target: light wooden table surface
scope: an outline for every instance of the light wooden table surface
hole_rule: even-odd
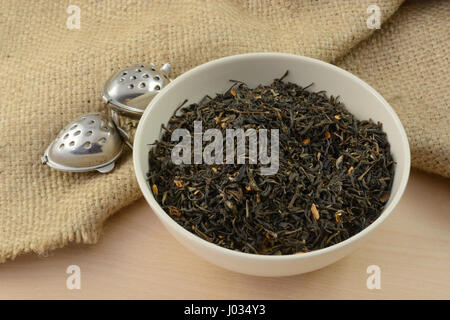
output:
[[[251,277],[227,271],[212,265],[193,255],[169,235],[143,199],[115,214],[106,224],[102,240],[96,245],[79,245],[57,250],[44,257],[31,255],[21,256],[0,266],[0,299],[45,299],[49,298],[66,299],[107,298],[122,299],[318,299],[406,299],[427,298],[450,299],[450,180],[413,170],[407,189],[400,203],[389,219],[375,232],[362,248],[336,263],[318,271],[302,275],[282,278],[267,278]],[[69,265],[78,265],[81,269],[81,290],[68,290],[66,286],[66,270]],[[366,270],[369,265],[378,265],[381,270],[381,290],[369,290],[366,285],[367,275]]]

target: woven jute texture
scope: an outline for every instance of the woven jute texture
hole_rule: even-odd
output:
[[[0,77],[2,81],[0,106],[0,263],[29,251],[41,254],[69,243],[94,243],[98,241],[104,221],[116,211],[141,197],[134,175],[130,151],[119,160],[113,173],[62,173],[42,165],[39,160],[45,149],[61,128],[82,114],[105,109],[100,97],[103,85],[111,74],[127,64],[149,62],[160,64],[168,61],[173,65],[172,78],[195,66],[220,57],[249,52],[273,51],[299,54],[335,63],[358,75],[381,92],[397,111],[408,132],[413,154],[413,166],[449,177],[449,51],[450,3],[445,1],[402,2],[398,1],[237,1],[141,1],[131,0],[91,1],[77,0],[75,4],[80,8],[80,29],[68,29],[65,22],[75,12],[65,11],[72,3],[68,1],[43,1],[0,1]],[[366,22],[370,15],[367,8],[375,2],[381,7],[381,30],[369,29]]]
[[[378,90],[396,111],[406,130],[411,148],[412,165],[423,170],[445,176],[450,178],[450,1],[416,1],[406,3],[383,25],[381,30],[354,48],[342,59],[336,60],[337,65],[357,75]]]

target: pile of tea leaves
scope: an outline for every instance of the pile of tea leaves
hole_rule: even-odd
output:
[[[389,143],[380,123],[356,120],[337,99],[322,92],[312,92],[295,84],[282,81],[284,76],[267,86],[261,85],[253,89],[238,80],[225,94],[218,94],[213,98],[207,96],[201,102],[180,107],[163,129],[163,133],[149,153],[149,171],[147,175],[149,186],[161,207],[179,224],[189,231],[208,241],[223,247],[248,253],[271,255],[303,253],[327,247],[345,240],[363,230],[378,218],[389,198],[394,172],[394,163],[390,153]],[[279,168],[277,173],[272,175],[261,175],[262,164],[173,164],[171,157],[172,149],[179,141],[171,142],[171,133],[178,128],[188,129],[193,137],[194,121],[202,121],[204,131],[210,128],[220,129],[225,137],[227,128],[279,129]]]

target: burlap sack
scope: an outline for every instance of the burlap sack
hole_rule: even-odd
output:
[[[450,1],[408,1],[383,25],[381,30],[351,50],[348,55],[335,63],[341,67],[357,75],[378,90],[396,111],[406,129],[411,149],[412,165],[418,168],[450,178]]]
[[[104,221],[113,213],[141,196],[133,171],[130,152],[121,159],[111,174],[89,173],[76,174],[58,172],[40,164],[40,158],[46,147],[63,126],[84,113],[103,110],[101,91],[105,80],[115,71],[126,64],[152,61],[159,64],[169,61],[174,66],[172,75],[176,76],[197,65],[220,57],[248,52],[275,51],[294,53],[334,62],[359,75],[382,93],[398,112],[408,132],[412,147],[414,166],[449,177],[448,57],[449,3],[445,1],[401,4],[402,1],[377,1],[381,9],[382,29],[375,32],[367,26],[368,8],[374,1],[197,1],[75,1],[80,10],[80,29],[67,29],[66,20],[75,12],[67,13],[70,2],[43,1],[23,2],[0,1],[0,72],[3,90],[0,99],[0,263],[26,252],[43,253],[71,242],[94,243],[98,240]]]

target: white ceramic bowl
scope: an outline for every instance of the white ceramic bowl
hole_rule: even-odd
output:
[[[384,98],[366,83],[350,73],[333,65],[314,59],[295,55],[276,53],[253,53],[222,58],[199,66],[179,76],[159,93],[148,106],[140,121],[135,137],[133,155],[135,172],[142,192],[150,206],[166,228],[181,244],[208,261],[221,267],[245,274],[261,276],[284,276],[305,273],[324,267],[342,258],[359,246],[368,235],[382,224],[397,205],[404,191],[409,176],[410,166],[410,152],[406,133],[396,114]],[[217,93],[222,93],[230,87],[229,79],[240,80],[252,87],[262,84],[270,84],[274,78],[279,78],[288,69],[290,74],[284,79],[304,87],[314,82],[313,91],[326,90],[329,95],[339,96],[350,112],[360,119],[371,119],[382,122],[390,143],[393,157],[396,162],[396,170],[390,199],[380,217],[372,224],[361,232],[338,244],[319,250],[297,255],[269,256],[244,253],[230,250],[208,242],[186,230],[175,222],[160,206],[154,197],[146,180],[146,173],[148,169],[148,153],[152,143],[161,136],[161,124],[166,124],[176,108],[186,99],[191,103],[197,102],[207,94],[213,96]]]

